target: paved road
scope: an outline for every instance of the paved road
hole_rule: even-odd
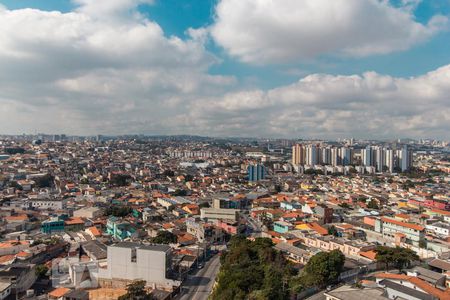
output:
[[[217,255],[212,258],[205,264],[204,268],[198,271],[197,274],[191,276],[183,285],[187,291],[185,289],[183,292],[177,299],[182,300],[207,300],[207,299],[211,292],[217,275],[219,271],[220,265],[220,257]]]

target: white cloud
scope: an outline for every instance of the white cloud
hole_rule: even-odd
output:
[[[75,133],[94,134],[99,131],[118,132],[131,132],[138,129],[125,123],[149,124],[148,119],[157,127],[160,118],[168,118],[172,115],[184,112],[192,99],[208,94],[213,95],[221,92],[226,87],[235,83],[233,77],[208,75],[207,69],[219,60],[204,49],[201,30],[192,31],[192,39],[182,40],[176,36],[166,37],[158,24],[142,17],[137,13],[136,5],[151,2],[140,0],[77,0],[80,6],[74,12],[62,13],[57,11],[49,12],[33,9],[9,10],[5,8],[0,9],[0,88],[0,98],[2,102],[17,103],[8,105],[10,112],[3,110],[0,125],[7,124],[16,128],[38,128],[42,131],[63,131]],[[23,107],[29,107],[28,112],[33,112],[33,127],[27,127],[22,118],[15,116]],[[56,114],[52,117],[48,115],[50,111]]]
[[[310,75],[291,85],[276,88],[265,92],[258,90],[247,92],[228,93],[225,97],[204,99],[196,104],[191,116],[193,126],[214,128],[218,134],[222,135],[308,137],[321,137],[326,138],[355,136],[360,137],[392,138],[397,137],[441,137],[450,138],[448,130],[450,126],[450,65],[421,76],[407,79],[385,76],[372,72],[367,72],[362,75],[338,76],[319,74]]]
[[[190,30],[187,41],[176,37],[166,37],[159,25],[139,15],[132,7],[144,1],[116,0],[107,3],[99,0],[80,0],[81,6],[71,13],[47,12],[32,9],[10,10],[0,7],[0,129],[5,133],[39,132],[77,134],[123,134],[127,133],[170,134],[234,135],[245,136],[325,137],[344,136],[377,137],[449,137],[450,107],[448,97],[450,93],[450,65],[416,78],[396,78],[369,72],[360,75],[344,76],[313,74],[305,77],[293,84],[265,91],[260,89],[237,90],[235,77],[209,74],[208,69],[219,60],[203,47],[208,35],[204,29]],[[100,17],[90,5],[111,5]]]
[[[282,1],[264,0],[220,0],[216,8],[216,19],[211,28],[212,38],[233,56],[244,62],[255,64],[296,62],[317,57],[323,54],[336,54],[341,55],[364,56],[376,54],[384,54],[409,48],[418,43],[425,41],[447,24],[447,17],[436,15],[425,25],[416,22],[412,13],[412,8],[417,1],[405,1],[403,7],[397,8],[390,5],[388,1],[372,0],[286,0]]]

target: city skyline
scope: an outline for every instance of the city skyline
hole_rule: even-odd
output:
[[[100,134],[191,135],[222,137],[310,138],[333,139],[350,137],[383,140],[400,138],[449,140],[450,116],[450,38],[449,23],[450,5],[448,1],[413,1],[339,0],[330,5],[328,1],[287,1],[282,5],[274,1],[224,0],[213,1],[105,0],[20,1],[0,0],[0,123],[0,134],[52,132],[89,136]]]

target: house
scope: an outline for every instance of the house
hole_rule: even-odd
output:
[[[409,276],[402,274],[380,273],[375,275],[376,281],[379,286],[384,288],[389,299],[395,299],[399,298],[402,299],[421,300],[425,299],[436,300],[434,299],[443,300],[450,299],[450,292],[447,290],[442,290],[435,287],[420,278],[413,276]]]
[[[294,225],[293,225],[290,223],[283,221],[277,221],[273,223],[274,231],[280,233],[285,233],[289,231],[290,230],[294,229]]]
[[[64,221],[64,230],[67,231],[79,231],[84,230],[85,225],[85,221],[82,219],[78,217],[71,217],[73,218],[68,218],[68,219]]]
[[[121,240],[121,241],[132,236],[136,233],[137,230],[135,226],[130,223],[126,221],[123,221],[115,217],[110,217],[107,221],[106,229],[106,233],[112,236],[114,239]]]
[[[36,279],[35,264],[28,264],[16,263],[14,264],[0,267],[0,276],[3,282],[7,282],[11,284],[11,294],[22,293],[29,289],[35,283]]]
[[[8,241],[0,242],[0,256],[15,254],[16,254],[30,247],[30,245],[28,241],[24,241],[10,240],[12,241]]]
[[[41,231],[44,233],[48,234],[52,234],[56,232],[63,232],[65,223],[63,218],[59,217],[53,217],[49,219],[42,222],[41,225]]]
[[[299,263],[305,265],[308,261],[311,256],[310,252],[284,242],[280,242],[274,246],[275,248],[276,249],[280,251],[284,254],[286,258],[294,262],[295,263]]]
[[[10,282],[6,282],[0,281],[0,300],[6,299],[11,293],[11,286],[12,286]]]
[[[89,300],[89,294],[87,291],[80,289],[74,289],[76,290],[72,290],[64,295],[64,300]]]
[[[390,299],[384,296],[384,290],[380,288],[358,288],[347,285],[345,285],[330,291],[326,291],[324,294],[326,300],[351,300],[355,299],[380,300],[385,300]]]
[[[48,299],[51,300],[63,300],[65,295],[72,290],[68,289],[70,288],[63,287],[59,287],[48,293]]]
[[[446,281],[446,275],[430,270],[418,266],[413,269],[412,270],[407,272],[407,275],[410,276],[417,277],[423,280],[436,287],[439,286],[445,289]]]

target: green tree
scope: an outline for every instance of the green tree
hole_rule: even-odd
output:
[[[329,227],[328,230],[328,234],[330,235],[337,236],[338,233],[336,227],[333,225]]]
[[[385,246],[378,246],[376,250],[376,257],[375,257],[377,261],[385,264],[386,270],[391,266],[397,268],[400,272],[406,267],[410,267],[411,263],[420,260],[418,256],[413,250],[405,248],[397,247],[394,248]]]
[[[111,215],[117,217],[123,217],[127,216],[132,212],[132,208],[127,206],[121,205],[111,205],[106,208],[105,214],[109,216]]]
[[[41,176],[40,176],[33,179],[33,182],[34,180],[36,186],[40,188],[49,187],[51,187],[53,184],[54,177],[52,175],[48,174],[45,175]]]
[[[47,266],[40,264],[41,265],[37,265],[35,269],[35,273],[38,278],[40,278],[45,277],[47,273],[49,270]]]
[[[118,298],[120,300],[152,300],[155,298],[150,294],[149,294],[145,288],[146,284],[146,281],[142,280],[138,280],[131,283],[126,286],[127,293],[123,295]]]
[[[272,241],[266,238],[257,238],[253,241],[248,240],[245,236],[237,235],[231,238],[228,249],[221,257],[221,268],[218,277],[217,285],[212,294],[210,299],[217,300],[240,299],[266,300],[277,299],[287,299],[289,295],[289,284],[295,272],[288,261],[285,260],[281,253],[274,249]]]
[[[151,239],[153,240],[150,240],[154,243],[161,244],[167,244],[176,243],[177,241],[177,236],[174,234],[168,231],[159,231],[157,234],[157,236]]]
[[[344,264],[345,260],[345,256],[338,250],[334,250],[330,252],[321,252],[315,255],[309,260],[301,274],[300,280],[302,281],[302,285],[308,287],[314,286],[318,287],[322,287],[329,283],[337,282],[339,276],[343,269]]]

